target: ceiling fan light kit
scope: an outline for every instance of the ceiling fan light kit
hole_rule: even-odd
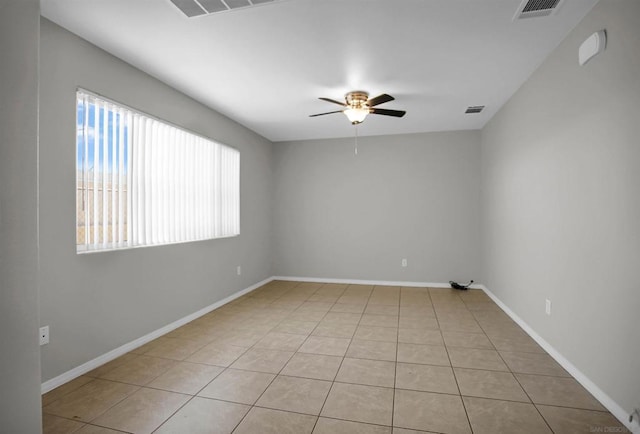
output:
[[[355,125],[363,122],[369,113],[369,108],[347,108],[343,112],[352,124]]]
[[[369,93],[362,91],[353,91],[345,94],[345,103],[328,98],[318,98],[324,101],[340,105],[345,108],[342,110],[316,114],[309,116],[313,117],[343,112],[353,125],[358,125],[364,121],[368,114],[374,114],[397,117],[403,117],[406,113],[405,111],[386,109],[379,109],[374,107],[378,105],[395,99],[387,94],[382,94],[374,98],[369,99]]]

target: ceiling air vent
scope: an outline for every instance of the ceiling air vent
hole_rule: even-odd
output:
[[[479,113],[486,107],[484,106],[470,106],[466,109],[465,114],[472,114]]]
[[[242,9],[264,4],[272,3],[284,0],[170,0],[174,5],[188,17],[193,17],[227,11],[231,10]]]
[[[556,12],[563,0],[523,0],[514,17],[514,19],[520,19],[538,17],[549,16]]]

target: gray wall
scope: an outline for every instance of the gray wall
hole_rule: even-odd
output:
[[[399,281],[446,282],[451,279],[479,279],[479,131],[369,137],[359,137],[359,154],[354,156],[354,138],[275,143],[274,148],[274,275]],[[408,267],[401,268],[401,258],[408,258]]]
[[[211,110],[43,18],[41,29],[41,164],[40,169],[41,323],[51,326],[51,343],[42,349],[42,376],[45,381],[264,279],[271,275],[271,160],[272,144],[249,130]],[[93,254],[77,255],[75,243],[75,94],[77,85],[240,149],[241,155],[241,235],[234,238]],[[242,265],[243,276],[236,276],[236,265]]]
[[[0,108],[0,352],[0,433],[18,433],[33,434],[41,431],[40,386],[40,359],[38,337],[37,242],[37,173],[39,0],[0,0]]]
[[[639,340],[640,286],[637,272],[640,261],[640,120],[638,106],[640,99],[640,3],[636,0],[600,1],[482,132],[482,218],[484,283],[517,314],[600,388],[628,411],[640,405]],[[593,32],[605,28],[608,34],[607,50],[582,68],[577,65],[578,46]],[[552,299],[552,316],[545,316],[545,298]]]

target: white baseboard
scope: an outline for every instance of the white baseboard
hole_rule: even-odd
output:
[[[233,294],[223,299],[163,327],[108,352],[79,366],[49,380],[41,384],[41,393],[43,394],[72,380],[100,366],[137,348],[182,326],[244,295],[273,280],[274,278],[270,277]]]
[[[480,288],[512,319],[533,339],[558,363],[570,374],[624,425],[633,433],[640,433],[640,425],[628,422],[628,413],[618,404],[585,375],[543,338],[539,335],[523,320],[509,308],[494,294],[485,285],[479,285]]]
[[[356,279],[346,279],[305,277],[283,276],[274,276],[272,280],[295,281],[307,282],[328,283],[355,284],[366,285],[394,286],[415,287],[451,288],[450,284],[446,283],[399,281],[362,280]],[[474,284],[469,287],[471,288],[476,289],[482,289],[481,285]]]

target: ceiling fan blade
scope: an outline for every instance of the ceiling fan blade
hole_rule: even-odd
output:
[[[386,94],[382,94],[374,98],[372,98],[367,101],[367,106],[371,107],[391,101],[393,101],[395,98],[390,95]]]
[[[331,114],[338,113],[342,113],[342,111],[340,110],[336,111],[334,111],[322,113],[317,114],[309,115],[309,117],[313,117],[326,115]]]
[[[347,107],[347,104],[343,102],[339,102],[339,101],[328,98],[320,97],[319,99],[324,101],[329,102],[343,106]]]
[[[406,113],[406,111],[395,110],[385,109],[376,108],[372,108],[370,112],[370,113],[374,114],[390,116],[399,117],[403,117]]]

